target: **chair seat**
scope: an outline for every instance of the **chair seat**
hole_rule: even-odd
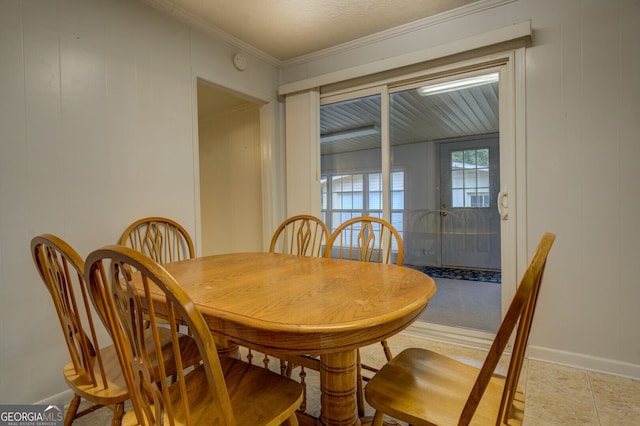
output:
[[[71,361],[64,366],[63,373],[67,384],[78,393],[81,397],[90,401],[104,405],[114,405],[120,402],[125,402],[128,398],[128,390],[117,355],[114,345],[109,345],[100,350],[104,366],[107,386],[96,386],[86,374],[79,374]],[[101,374],[99,366],[94,357],[92,361],[95,376],[99,379]]]
[[[111,405],[128,399],[128,390],[114,345],[101,348],[101,352],[108,386],[103,388],[93,385],[91,379],[85,375],[77,374],[72,361],[63,368],[65,379],[69,385],[77,388],[77,392],[84,398],[105,405]],[[193,365],[201,360],[196,342],[190,336],[182,334],[179,339],[183,365],[185,368]],[[170,329],[160,329],[160,339],[163,349],[163,358],[167,367],[166,376],[171,376],[176,373],[175,362],[175,356],[172,346],[171,333]],[[152,349],[150,354],[155,376],[160,377],[160,373],[157,369],[157,360]],[[148,348],[153,348],[153,335],[145,330],[145,337]],[[101,377],[98,363],[94,362],[94,375]]]
[[[479,373],[480,369],[428,350],[417,348],[410,348],[402,352],[382,368],[369,382],[365,389],[366,399],[372,407],[393,417],[416,426],[423,425],[456,425]],[[474,415],[472,425],[495,425],[504,386],[504,377],[494,376],[491,380]],[[518,388],[510,414],[509,425],[521,425],[524,411],[524,395]]]
[[[275,374],[266,369],[243,362],[234,358],[225,357],[220,360],[230,398],[232,408],[237,425],[250,425],[254,426],[267,425],[281,425],[289,416],[282,413],[290,412],[302,402],[302,393],[300,385],[284,377]],[[216,410],[208,386],[204,366],[199,366],[185,376],[185,382],[190,401],[189,405],[191,420],[191,424],[219,424],[223,421]],[[178,388],[180,384],[176,382],[171,385],[169,390],[174,408],[174,420],[178,425],[186,423]],[[123,425],[138,425],[135,413],[132,409],[123,418]],[[274,386],[279,391],[273,392]],[[169,424],[166,418],[164,424]],[[154,407],[148,408],[153,411]]]

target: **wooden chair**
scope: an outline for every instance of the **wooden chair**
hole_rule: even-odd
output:
[[[324,255],[325,247],[329,234],[327,226],[317,217],[310,215],[296,215],[287,219],[277,228],[272,237],[269,250],[270,252],[320,257]]]
[[[353,217],[339,225],[330,235],[324,256],[353,260],[390,264],[403,265],[404,247],[402,237],[394,227],[384,219],[369,216]]]
[[[63,369],[64,378],[74,394],[67,410],[64,421],[65,426],[72,424],[74,420],[104,406],[113,406],[112,426],[120,425],[124,410],[124,403],[128,398],[128,391],[115,349],[112,345],[101,347],[97,335],[95,322],[84,277],[84,262],[73,248],[56,236],[45,234],[32,238],[31,243],[31,251],[37,269],[52,298],[63,333],[71,360]],[[78,410],[82,397],[93,404],[79,413]]]
[[[120,244],[136,250],[146,255],[161,264],[193,258],[195,257],[195,252],[194,245],[190,236],[184,227],[171,219],[162,217],[146,217],[133,222],[123,233],[120,240]]]
[[[162,424],[198,425],[207,424],[234,425],[278,425],[286,421],[294,425],[298,425],[295,412],[302,399],[302,390],[299,384],[288,378],[230,357],[219,358],[213,336],[204,319],[189,297],[175,280],[161,265],[135,250],[122,246],[111,245],[93,252],[87,257],[85,272],[92,288],[105,302],[106,315],[112,325],[114,343],[123,360],[123,371],[130,392],[133,409],[124,416],[123,424],[138,424],[143,425]],[[148,352],[157,348],[157,337],[149,344],[140,337],[140,330],[144,329],[143,313],[147,313],[151,324],[149,328],[155,337],[162,329],[171,331],[178,366],[182,364],[179,349],[177,326],[185,322],[198,346],[202,362],[190,370],[177,369],[177,380],[165,386],[160,386],[150,378],[156,370],[166,373],[167,366],[159,361],[156,366],[149,362]],[[99,279],[107,270],[106,283]],[[169,326],[156,321],[160,316]],[[152,296],[155,291],[155,303],[150,303]]]
[[[127,386],[122,373],[121,364],[115,348],[112,344],[103,347],[99,345],[93,312],[97,313],[99,320],[110,334],[112,330],[106,317],[104,304],[94,297],[93,289],[88,286],[84,274],[84,263],[75,250],[57,236],[46,234],[32,238],[31,249],[35,264],[52,297],[60,321],[72,361],[63,370],[67,382],[74,394],[65,417],[65,425],[71,424],[73,420],[91,412],[102,406],[115,406],[112,425],[119,425],[123,414],[124,402],[129,399]],[[157,365],[156,353],[162,353],[163,362],[168,366],[166,372],[167,376],[161,376],[159,372],[153,377],[157,381],[176,374],[176,364],[171,332],[163,329],[158,338],[163,352],[150,352],[150,361]],[[178,334],[180,350],[184,365],[190,366],[200,361],[200,357],[195,340],[184,334]],[[82,398],[94,404],[79,414],[77,411]],[[145,331],[144,338],[149,341],[152,337],[151,333]]]
[[[555,238],[554,234],[545,232],[522,279],[485,360],[480,369],[468,365],[443,355],[428,350],[412,348],[402,352],[382,368],[369,382],[365,390],[367,402],[376,410],[373,426],[381,426],[384,413],[413,425],[469,425],[521,424],[524,412],[524,396],[517,387],[547,257]],[[495,376],[495,369],[516,327],[517,331],[506,377]]]
[[[163,264],[170,262],[194,258],[195,254],[194,245],[190,236],[186,230],[179,224],[171,219],[160,217],[147,217],[138,220],[131,224],[124,232],[120,240],[120,244],[134,249],[148,256],[159,263]]]
[[[369,216],[362,216],[347,220],[337,227],[330,236],[326,246],[325,256],[360,261],[402,265],[404,254],[404,247],[402,238],[398,231],[387,220]],[[366,364],[361,363],[359,350],[358,349],[357,360],[358,369],[357,374],[357,397],[358,413],[360,417],[364,416],[363,380],[368,381],[368,377],[362,374],[363,369],[376,373],[378,369]],[[381,342],[387,362],[392,359],[392,354],[386,340]]]
[[[270,244],[269,251],[275,253],[291,254],[295,255],[320,257],[324,255],[326,243],[329,236],[328,228],[322,220],[312,215],[295,215],[282,222],[273,234]],[[306,373],[304,369],[306,365],[315,370],[319,371],[320,367],[319,359],[312,355],[281,357],[281,371],[290,378],[294,367],[301,366],[299,377],[305,396],[299,410],[304,412],[306,408],[306,385],[305,381]],[[249,360],[254,356],[249,348],[248,354]],[[263,361],[267,367],[269,360],[267,355]]]

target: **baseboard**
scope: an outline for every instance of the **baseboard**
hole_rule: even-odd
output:
[[[65,411],[68,407],[68,405],[71,400],[73,396],[73,392],[69,389],[62,392],[48,397],[42,400],[35,403],[35,404],[52,405],[62,405],[65,407]]]
[[[529,359],[563,365],[593,371],[636,379],[640,379],[640,365],[622,362],[610,359],[597,357],[571,352],[558,350],[534,345],[530,345],[527,349],[526,357]],[[423,322],[424,321],[416,321],[402,333],[415,337],[428,339],[477,349],[488,350],[494,338],[494,334]]]
[[[527,349],[527,358],[535,360],[564,365],[572,367],[582,368],[587,370],[631,378],[634,379],[640,379],[640,365],[604,358],[597,357],[571,352],[530,345]]]

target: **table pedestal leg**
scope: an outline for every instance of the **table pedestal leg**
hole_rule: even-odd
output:
[[[320,377],[321,387],[321,409],[320,424],[327,426],[331,425],[348,426],[359,425],[359,420],[356,414],[356,361],[357,353],[355,349],[342,352],[321,355]]]

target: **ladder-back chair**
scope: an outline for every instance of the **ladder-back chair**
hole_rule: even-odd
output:
[[[73,393],[73,397],[67,409],[64,421],[65,426],[72,424],[74,420],[87,414],[103,406],[113,407],[112,426],[119,425],[124,412],[124,404],[128,397],[128,390],[122,372],[117,354],[113,345],[100,346],[98,338],[97,327],[84,277],[84,262],[75,250],[63,240],[53,235],[44,234],[31,239],[31,252],[37,269],[53,301],[71,360],[63,369],[64,378]],[[87,409],[77,412],[82,399],[92,403]]]
[[[124,374],[130,393],[133,409],[124,416],[123,424],[155,425],[160,424],[201,425],[205,424],[228,425],[278,425],[286,421],[297,426],[296,410],[302,399],[302,388],[298,383],[286,377],[231,357],[219,357],[213,336],[205,320],[184,290],[159,263],[128,247],[112,245],[92,252],[87,258],[85,272],[93,292],[103,300],[107,315],[112,325],[114,343],[122,357]],[[185,322],[197,345],[202,362],[191,369],[178,368],[176,381],[162,386],[149,379],[155,370],[166,373],[167,366],[159,361],[156,366],[149,362],[148,352],[157,349],[158,338],[154,338],[150,343],[140,337],[140,330],[147,329],[155,336],[162,330],[170,330],[178,366],[185,366],[180,355],[177,328]],[[149,320],[149,328],[144,327],[145,315]]]
[[[521,424],[524,414],[524,396],[518,387],[518,383],[547,257],[555,238],[553,233],[545,233],[541,239],[486,357],[481,369],[466,364],[444,355],[424,349],[412,348],[404,350],[383,367],[369,382],[365,390],[366,401],[376,410],[372,426],[382,426],[384,414],[414,425],[473,425]],[[506,377],[495,376],[495,370],[514,331],[517,330]]]

